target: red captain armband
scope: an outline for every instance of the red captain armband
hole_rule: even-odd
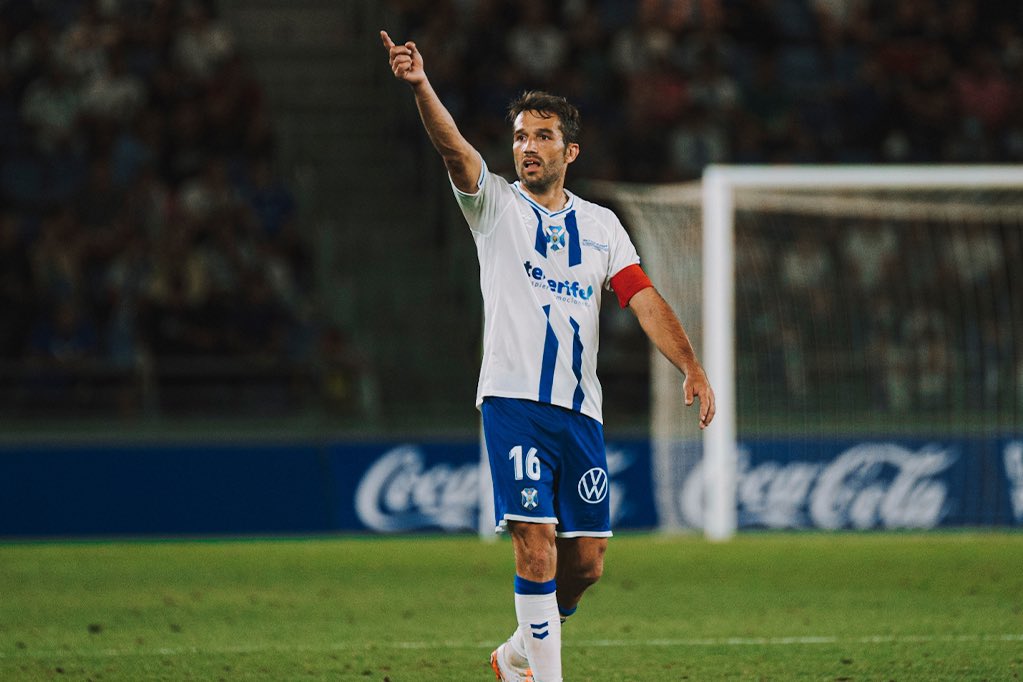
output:
[[[653,285],[648,276],[637,263],[624,268],[611,278],[611,287],[618,298],[621,308],[626,308],[632,297],[640,291]]]

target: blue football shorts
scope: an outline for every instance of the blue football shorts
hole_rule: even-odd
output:
[[[497,529],[502,531],[509,521],[555,524],[558,537],[610,537],[610,489],[602,424],[591,417],[557,406],[521,399],[486,397],[481,408],[485,438],[492,475]]]

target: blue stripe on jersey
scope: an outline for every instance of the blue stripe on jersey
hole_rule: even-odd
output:
[[[539,387],[538,400],[545,403],[551,403],[553,385],[557,355],[559,343],[550,322],[550,314],[551,304],[543,306],[547,320],[545,340],[543,350]]]
[[[581,247],[576,219],[575,211],[571,210],[565,217],[565,223],[569,239],[569,268],[582,263]]]
[[[543,230],[543,222],[540,212],[534,207],[530,207],[532,208],[537,220],[537,225],[535,239],[535,250],[541,255],[546,258],[547,256],[547,239]]]
[[[573,411],[580,411],[585,395],[581,385],[582,375],[582,368],[583,346],[579,332],[580,330],[580,325],[575,319],[570,317],[569,320],[574,331],[573,338],[572,370],[577,380],[577,385],[574,392],[573,399]]]

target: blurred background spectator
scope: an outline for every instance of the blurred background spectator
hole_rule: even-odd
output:
[[[346,126],[367,139],[368,158],[353,146],[318,156],[322,212],[314,225],[300,218],[311,192],[295,187],[302,147],[282,166],[278,122],[256,72],[270,62],[248,54],[216,0],[29,0],[0,4],[0,409],[9,414],[46,404],[129,414],[179,411],[228,413],[243,396],[258,410],[317,405],[362,418],[392,400],[395,413],[444,408],[441,398],[422,403],[440,380],[459,387],[450,404],[471,401],[480,318],[471,241],[460,236],[441,172],[403,93],[395,90],[368,25],[386,21],[392,35],[419,42],[434,84],[466,134],[496,172],[513,177],[505,105],[520,90],[539,87],[567,95],[583,112],[582,151],[571,177],[636,182],[696,180],[708,163],[988,163],[1023,161],[1023,10],[1018,2],[835,0],[399,0],[343,3],[329,38],[309,50],[310,59],[343,55],[336,82],[311,75],[283,95],[295,108],[287,135],[318,139]],[[965,352],[1017,359],[1010,372],[1023,373],[1001,319],[1019,313],[1019,283],[1010,281],[980,314],[990,323],[970,334],[935,318],[928,296],[912,303],[912,314],[890,293],[893,280],[906,275],[935,301],[945,287],[984,288],[1021,247],[1009,231],[963,229],[925,263],[926,241],[911,228],[864,220],[854,228],[836,223],[817,236],[793,228],[740,255],[786,288],[787,312],[748,299],[754,326],[740,333],[740,344],[798,399],[808,399],[810,371],[851,339],[881,353],[890,370],[881,397],[894,407],[932,404],[948,386],[912,380],[919,368],[969,372],[973,383],[992,393],[989,363],[968,364]],[[319,9],[282,2],[260,4],[266,16],[304,15],[306,24],[254,27],[264,47],[305,30],[315,43]],[[875,310],[841,317],[842,296],[824,284],[834,277],[877,299]],[[430,325],[462,325],[452,342],[410,346],[401,335]],[[739,295],[763,296],[761,279],[740,282]],[[342,118],[357,102],[368,111],[367,120]],[[349,218],[352,201],[369,206]],[[229,3],[238,17],[246,2]]]
[[[418,2],[395,0],[394,4],[408,23],[404,35],[421,43],[424,55],[442,54],[460,66],[434,74],[450,101],[458,102],[459,123],[479,137],[471,141],[485,149],[505,132],[492,121],[502,113],[492,92],[542,88],[567,95],[581,107],[586,127],[596,129],[583,152],[618,162],[585,165],[587,177],[629,181],[671,181],[697,178],[707,162],[1019,162],[1020,78],[1023,61],[1023,10],[1018,3],[977,3],[966,0],[910,0],[894,3],[871,0],[678,0],[530,2],[438,0],[422,11]],[[460,17],[440,30],[430,30],[430,18],[449,12]],[[502,26],[503,39],[494,39],[495,26]]]
[[[229,414],[232,407],[200,390],[180,401],[165,400],[177,387],[235,382],[237,396],[277,405],[291,384],[317,381],[311,371],[319,345],[309,341],[319,323],[310,286],[308,250],[295,225],[296,199],[275,171],[275,149],[262,106],[261,90],[236,47],[232,31],[218,19],[216,4],[207,0],[76,1],[3,3],[0,11],[0,340],[3,408],[8,414],[115,413],[147,409],[139,385],[155,389],[159,411],[216,409]],[[331,358],[341,355],[337,341],[331,343]]]

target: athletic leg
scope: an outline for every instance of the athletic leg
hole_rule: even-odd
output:
[[[608,471],[602,426],[599,422],[583,415],[573,415],[571,428],[564,434],[562,468],[559,484],[557,514],[560,522],[556,544],[558,560],[556,575],[558,590],[557,598],[562,622],[573,614],[584,592],[602,577],[607,539],[611,535],[610,516],[610,496],[612,487]]]
[[[600,579],[603,573],[604,557],[607,546],[607,538],[601,537],[577,537],[556,539],[557,567],[556,573],[558,606],[562,616],[568,617],[574,611],[583,593]]]
[[[558,542],[555,536],[555,526],[551,524],[509,521],[507,526],[512,538],[515,558],[516,575],[535,582],[546,582],[556,578],[558,555]]]
[[[496,523],[511,533],[516,565],[514,597],[518,627],[511,639],[493,652],[491,662],[500,679],[516,681],[530,679],[526,668],[532,668],[532,678],[538,681],[561,680],[560,633],[555,581],[557,557],[555,530],[558,519],[555,514],[556,450],[549,438],[551,419],[556,421],[560,414],[552,407],[511,399],[486,398],[482,406],[484,429],[494,485]]]
[[[515,554],[516,571],[515,586],[515,605],[519,629],[513,639],[518,639],[524,650],[536,682],[558,682],[562,681],[561,658],[561,625],[559,616],[555,576],[557,571],[557,549],[554,525],[509,521],[508,528],[512,537]]]
[[[603,561],[607,545],[607,538],[578,537],[580,538],[557,538],[555,546],[557,559],[556,578],[557,589],[556,596],[561,624],[574,613],[583,593],[601,578],[603,571]],[[514,664],[522,667],[526,666],[526,649],[528,632],[520,627],[509,640]]]

